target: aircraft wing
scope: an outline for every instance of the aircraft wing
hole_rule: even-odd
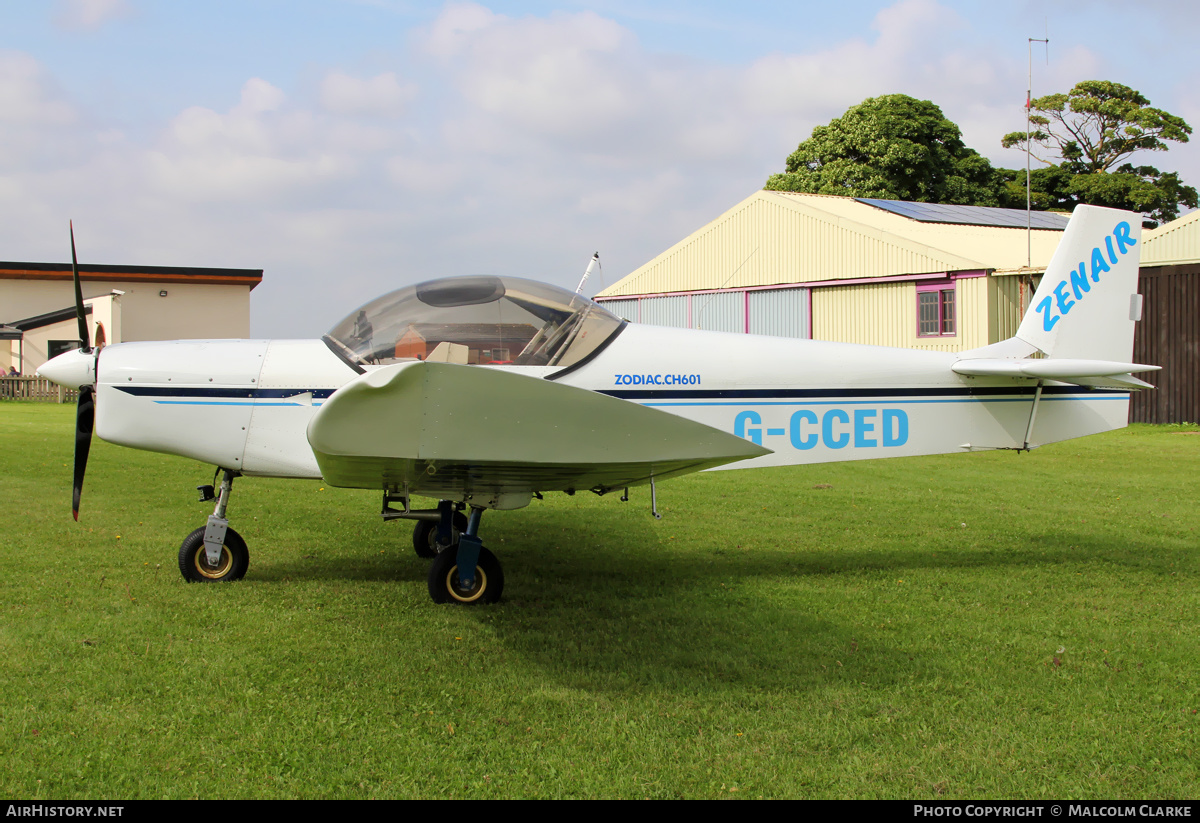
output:
[[[431,497],[585,489],[603,492],[768,454],[770,450],[718,429],[625,400],[499,369],[419,361],[385,366],[362,375],[336,391],[315,414],[308,428],[308,437],[325,481],[335,486],[402,490]]]

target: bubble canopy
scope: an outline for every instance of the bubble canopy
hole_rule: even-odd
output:
[[[337,353],[358,366],[377,365],[407,360],[429,360],[480,365],[499,364],[566,367],[579,363],[601,348],[625,325],[625,321],[589,299],[555,286],[515,277],[471,276],[428,281],[390,292],[357,309],[332,328],[324,338]]]

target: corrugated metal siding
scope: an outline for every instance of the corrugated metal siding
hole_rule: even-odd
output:
[[[1027,307],[1033,292],[1029,277],[1024,275],[987,277],[988,298],[987,317],[987,343],[994,343],[1014,337],[1022,319],[1023,308]]]
[[[749,333],[756,334],[797,338],[806,338],[810,337],[809,308],[809,289],[782,289],[749,292]]]
[[[1156,385],[1158,389],[1133,392],[1130,408],[1130,422],[1163,423],[1200,422],[1200,341],[1200,264],[1142,268],[1138,288],[1144,297],[1142,321],[1135,326],[1133,362],[1163,366],[1161,371],[1139,376]]]
[[[723,292],[692,295],[692,311],[691,318],[692,328],[709,330],[741,333],[745,331],[745,298],[743,292]]]
[[[910,282],[860,285],[843,287],[823,287],[813,290],[812,326],[814,339],[864,344],[954,352],[988,345],[989,278],[974,277],[958,279],[955,286],[956,335],[941,337],[922,337],[917,334],[916,283]]]
[[[1194,212],[1156,229],[1143,234],[1143,248],[1141,254],[1141,266],[1174,262],[1181,262],[1185,263],[1200,260],[1200,212]]]
[[[980,347],[1012,336],[1019,324],[1019,285],[1017,277],[994,278],[978,276],[955,279],[955,336],[922,337],[917,334],[916,281],[904,281],[809,289],[800,288],[726,292],[603,301],[604,306],[628,319],[650,324],[735,332],[747,331],[758,334],[955,352]]]
[[[640,301],[641,322],[646,324],[679,327],[688,327],[688,308],[687,304],[688,296],[678,296],[647,298]]]
[[[814,339],[875,345],[900,346],[915,338],[915,286],[911,283],[895,283],[840,287],[827,287],[814,290],[812,326]]]
[[[747,291],[743,290],[662,297],[602,301],[602,305],[620,316],[636,322],[719,331],[802,338],[809,338],[809,300],[807,288]],[[685,302],[690,299],[690,312]]]
[[[961,351],[986,346],[989,342],[989,331],[987,319],[989,315],[988,278],[984,277],[960,278],[956,282],[956,336],[953,342],[949,338],[943,338],[941,342],[952,342],[950,348],[938,348],[945,351]],[[928,341],[928,338],[919,338],[916,346],[924,348],[921,341]]]
[[[620,317],[633,322],[638,322],[638,299],[623,299],[619,300],[603,301],[604,308]]]

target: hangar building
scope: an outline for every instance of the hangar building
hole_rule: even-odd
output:
[[[760,190],[595,297],[625,319],[656,324],[890,346],[955,351],[979,347],[1011,336],[1032,293],[1033,279],[1049,261],[1069,217],[1045,212],[1032,214],[1033,229],[1027,238],[1025,211],[863,199]]]

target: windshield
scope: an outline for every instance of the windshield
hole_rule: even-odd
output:
[[[586,358],[614,335],[625,322],[591,300],[558,287],[519,278],[476,276],[429,281],[391,292],[361,307],[337,324],[326,337],[346,357],[359,365],[380,364],[413,359],[481,365],[496,364],[570,366]]]

